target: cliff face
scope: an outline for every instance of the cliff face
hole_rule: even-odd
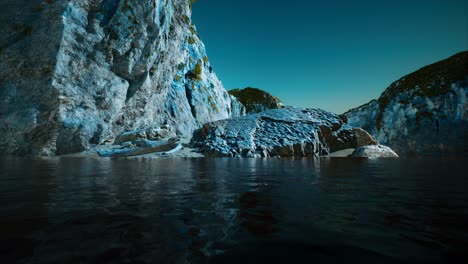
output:
[[[468,111],[467,102],[468,80],[468,52],[462,52],[447,59],[425,67],[398,80],[385,90],[378,100],[374,100],[365,105],[351,110],[346,113],[350,125],[361,127],[370,133],[381,143],[389,146],[399,154],[408,155],[424,155],[443,154],[466,155],[468,148],[468,141],[466,137],[468,129]]]
[[[193,130],[208,122],[243,114],[244,107],[227,93],[211,67],[207,58],[205,49],[190,18],[191,14],[190,0],[85,0],[81,1],[5,0],[0,3],[0,21],[2,25],[0,35],[0,152],[14,154],[55,155],[81,151],[91,146],[113,138],[124,131],[167,124],[173,126],[180,136],[190,138]]]

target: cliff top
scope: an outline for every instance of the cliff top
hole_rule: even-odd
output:
[[[249,87],[242,89],[234,89],[229,91],[229,93],[238,99],[246,108],[247,113],[253,113],[260,112],[267,109],[276,109],[280,108],[280,100],[276,97],[262,90],[256,88]]]
[[[468,51],[463,51],[443,60],[426,66],[401,78],[390,85],[381,95],[378,99],[379,109],[383,112],[393,98],[402,92],[413,91],[414,96],[435,96],[448,93],[453,83],[462,82],[467,82],[468,72]],[[357,109],[364,107],[376,101],[373,100],[363,105],[349,110],[345,114]]]
[[[466,81],[466,77],[468,76],[468,51],[464,51],[456,54],[448,58],[424,67],[403,77],[390,85],[384,92],[379,99],[380,103],[384,97],[392,97],[399,93],[413,89],[419,89],[421,94],[421,95],[434,96],[448,92],[452,83],[462,81]]]

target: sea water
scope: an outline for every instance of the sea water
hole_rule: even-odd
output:
[[[0,263],[255,263],[268,262],[315,263],[463,263],[468,247],[468,177],[465,170],[468,162],[467,158],[359,159],[342,158],[316,159],[208,159],[142,158],[128,159],[64,158],[42,159],[2,158],[0,162]]]

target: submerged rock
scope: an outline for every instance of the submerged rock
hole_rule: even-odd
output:
[[[204,123],[243,114],[244,108],[235,98],[229,95],[213,71],[206,54],[205,48],[191,20],[190,0],[90,0],[70,1],[6,0],[0,2],[0,21],[2,25],[0,37],[0,152],[6,154],[56,155],[82,151],[113,138],[124,131],[166,124],[172,126],[177,136],[190,137],[193,131]]]
[[[361,127],[372,134],[381,144],[387,145],[402,155],[440,155],[466,155],[468,148],[468,140],[466,132],[468,128],[468,107],[467,103],[468,81],[468,52],[462,52],[447,59],[425,67],[398,80],[385,90],[378,100],[373,100],[367,104],[351,110],[346,113],[350,125]]]
[[[229,93],[236,98],[245,106],[247,114],[258,113],[270,109],[278,109],[283,106],[278,98],[262,90],[255,88],[248,87],[244,89],[234,89],[229,91]]]
[[[237,157],[310,156],[316,157],[343,149],[356,148],[366,145],[377,143],[369,134],[359,128],[354,128],[348,125],[337,115],[318,109],[303,109],[288,107],[281,109],[269,110],[259,113],[205,124],[202,129],[195,131],[192,144],[200,149],[205,156],[224,157]]]
[[[399,156],[390,148],[386,146],[380,145],[372,145],[368,146],[365,146],[357,148],[351,155],[351,157],[357,157],[376,158],[398,158]]]

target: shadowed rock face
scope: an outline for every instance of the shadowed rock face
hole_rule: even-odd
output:
[[[196,131],[192,140],[193,144],[200,149],[204,155],[218,157],[263,157],[280,156],[284,157],[293,156],[314,156],[325,155],[340,150],[375,144],[378,143],[366,132],[359,128],[354,128],[348,125],[337,115],[318,109],[301,109],[288,107],[281,109],[269,110],[259,113],[231,119],[218,121],[204,125],[202,129]]]
[[[0,3],[0,109],[0,152],[10,154],[54,155],[81,151],[112,138],[124,131],[157,126],[165,124],[172,126],[180,137],[190,137],[193,131],[204,123],[243,114],[244,109],[224,88],[213,71],[207,58],[205,48],[191,22],[190,0],[94,0],[72,1],[5,0]]]
[[[468,81],[468,52],[462,52],[447,59],[425,67],[398,80],[385,90],[378,100],[373,100],[367,104],[351,110],[346,113],[350,125],[361,127],[370,133],[382,144],[389,146],[401,155],[432,155],[436,154],[455,155],[466,155],[468,148],[468,142],[466,138],[466,131],[468,131],[468,110],[467,103]]]
[[[234,89],[229,91],[229,95],[230,94],[238,99],[245,107],[248,114],[257,113],[270,109],[278,109],[282,106],[278,98],[266,92],[256,88],[251,88],[249,87],[244,89]]]

